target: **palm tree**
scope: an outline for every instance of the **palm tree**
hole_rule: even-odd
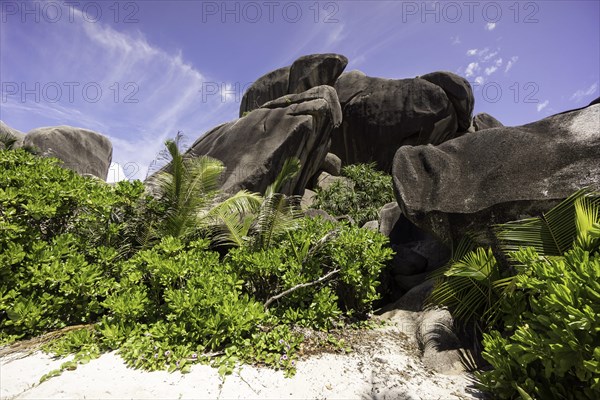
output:
[[[153,182],[167,206],[165,217],[153,236],[169,235],[182,238],[190,238],[201,232],[208,234],[216,245],[236,246],[249,245],[265,248],[269,246],[274,237],[296,227],[294,221],[299,215],[299,199],[295,196],[288,196],[278,193],[286,182],[295,176],[300,169],[300,161],[295,158],[287,159],[275,180],[267,189],[264,196],[243,190],[227,198],[219,189],[220,178],[226,167],[219,161],[206,156],[194,157],[181,154],[180,149],[181,134],[178,134],[175,140],[167,140],[165,144],[170,162],[169,169],[159,172]]]
[[[166,212],[163,220],[153,233],[154,237],[170,235],[176,237],[189,239],[203,230],[210,234],[222,231],[218,225],[223,222],[228,228],[228,235],[221,233],[220,238],[230,237],[232,241],[237,243],[241,234],[237,225],[231,223],[235,220],[244,221],[247,214],[251,214],[257,210],[262,201],[260,195],[245,191],[241,191],[228,198],[224,198],[219,190],[220,178],[225,168],[221,162],[207,156],[193,157],[181,153],[179,148],[182,135],[178,134],[175,140],[166,140],[165,145],[171,161],[169,168],[158,173],[154,178],[153,184],[157,187],[162,201],[166,204]]]

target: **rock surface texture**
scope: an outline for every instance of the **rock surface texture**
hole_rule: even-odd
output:
[[[112,160],[112,144],[108,138],[100,134],[90,130],[68,126],[58,126],[54,127],[45,127],[34,129],[26,134],[23,141],[23,146],[33,146],[38,149],[42,155],[55,157],[63,161],[63,166],[73,170],[80,174],[90,174],[105,180]]]
[[[600,191],[600,103],[584,108],[559,114],[522,126],[493,128],[460,137],[437,146],[406,146],[399,149],[394,159],[393,176],[396,197],[404,215],[416,225],[433,233],[447,243],[458,240],[468,231],[487,228],[491,225],[536,215],[547,210],[577,190],[587,186]]]
[[[388,79],[369,77],[358,70],[340,75],[335,85],[343,112],[342,126],[333,133],[331,151],[339,156],[344,164],[376,162],[378,169],[390,172],[395,151],[403,145],[438,144],[457,136],[458,127],[470,122],[473,102],[473,96],[469,84],[462,85],[462,78],[449,73],[439,73],[429,74],[431,79],[439,85],[422,78],[408,79]],[[454,103],[461,109],[455,109]]]
[[[15,144],[12,146],[16,147],[20,147],[25,136],[25,134],[9,126],[2,121],[0,119],[0,137],[5,135],[16,140]],[[1,142],[0,146],[2,146]]]
[[[240,106],[240,118],[245,113],[259,108],[264,104],[288,94],[298,94],[317,86],[326,85],[333,86],[336,80],[346,67],[348,59],[342,55],[334,54],[313,54],[298,58],[292,65],[272,71],[259,78],[251,85],[243,96]]]
[[[300,161],[302,168],[295,178],[284,187],[283,191],[287,194],[302,194],[310,178],[317,173],[329,149],[331,131],[341,123],[341,110],[335,90],[329,86],[318,86],[302,93],[285,96],[265,104],[260,108],[235,121],[224,124],[210,131],[195,142],[188,152],[194,156],[207,155],[223,162],[226,168],[223,178],[223,191],[232,192],[243,189],[262,193],[275,179],[287,158],[296,156]]]
[[[495,118],[489,114],[485,113],[478,113],[473,119],[473,126],[475,131],[480,131],[486,129],[500,127],[505,126],[499,121]]]

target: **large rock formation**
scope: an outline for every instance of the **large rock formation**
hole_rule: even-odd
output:
[[[339,76],[341,75],[348,63],[348,59],[345,56],[336,54],[314,54],[298,58],[292,65],[290,71],[288,93],[300,93],[314,87],[321,85],[326,85],[333,86]]]
[[[270,72],[257,79],[247,90],[244,94],[241,101],[239,116],[241,117],[248,112],[260,108],[261,105],[267,102],[281,97],[288,94],[289,76],[291,67],[287,66]]]
[[[259,192],[263,192],[275,179],[287,157],[298,157],[302,166],[301,172],[281,191],[288,194],[302,194],[309,180],[319,169],[329,149],[331,130],[341,124],[341,110],[335,90],[329,86],[319,86],[299,94],[288,95],[267,103],[238,120],[224,124],[215,128],[196,141],[188,152],[194,156],[207,155],[222,161],[227,166],[223,178],[223,191],[234,192],[241,189]]]
[[[393,174],[396,197],[404,215],[418,226],[434,233],[445,242],[449,243],[462,237],[467,231],[483,229],[491,225],[535,215],[547,210],[577,190],[587,186],[600,191],[600,104],[581,109],[555,115],[533,123],[516,127],[501,127],[488,129],[452,140],[437,146],[406,146],[399,149],[394,159]]]
[[[242,116],[247,112],[260,108],[264,104],[288,94],[298,94],[316,86],[327,85],[332,86],[343,71],[348,62],[346,57],[336,54],[314,54],[298,58],[292,65],[272,71],[259,78],[251,85],[242,98],[239,115]]]
[[[38,128],[28,132],[23,141],[23,146],[31,146],[37,148],[42,155],[55,157],[63,161],[63,166],[82,174],[90,174],[105,180],[112,160],[112,144],[108,138],[94,131],[68,126],[57,126]]]
[[[471,86],[465,78],[449,72],[433,72],[419,77],[428,81],[442,88],[453,105],[457,115],[458,131],[463,132],[467,130],[470,126],[474,107],[474,98]]]
[[[395,151],[402,145],[439,144],[457,136],[458,127],[470,123],[473,104],[473,96],[470,86],[459,77],[449,73],[435,73],[426,75],[426,79],[417,78],[396,80],[370,77],[359,71],[353,71],[341,75],[335,85],[343,112],[342,126],[333,133],[331,151],[339,156],[345,164],[376,161],[378,169],[390,172]]]

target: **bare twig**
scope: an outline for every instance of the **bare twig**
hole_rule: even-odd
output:
[[[303,262],[304,263],[306,262],[308,258],[315,254],[321,248],[330,240],[336,238],[339,233],[339,228],[334,228],[336,229],[331,230],[315,243],[315,245],[309,250],[304,259]]]
[[[340,271],[339,269],[334,269],[325,275],[314,281],[306,283],[299,284],[268,299],[264,304],[265,310],[273,302],[301,288],[313,286],[322,282],[334,275]]]

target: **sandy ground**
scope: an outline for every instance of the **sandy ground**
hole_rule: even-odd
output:
[[[48,355],[38,352],[20,359],[4,357],[0,359],[0,398],[9,400],[16,399],[391,399],[476,399],[477,392],[471,388],[471,382],[467,374],[453,375],[441,375],[427,370],[419,360],[418,352],[400,331],[391,327],[369,331],[350,354],[319,354],[308,357],[298,362],[296,375],[292,378],[285,378],[282,372],[251,366],[242,366],[223,381],[219,376],[216,369],[203,365],[195,365],[189,374],[161,372],[146,372],[128,368],[116,353],[105,354],[85,365],[39,384],[40,377],[51,370],[58,368],[65,359],[56,360]]]

